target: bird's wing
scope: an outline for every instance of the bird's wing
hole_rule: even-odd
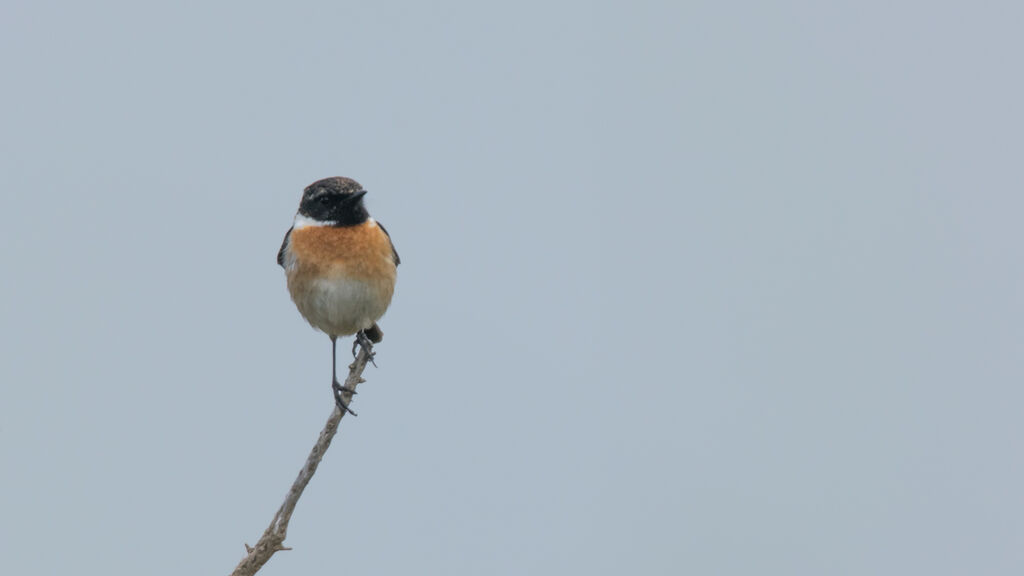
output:
[[[399,256],[396,250],[389,234],[384,226],[378,221],[377,224],[385,234],[387,236],[392,249],[393,257],[395,265],[399,265],[401,261]]]
[[[285,253],[293,228],[289,228],[285,235],[281,246],[277,255],[277,262],[281,267],[285,267]]]

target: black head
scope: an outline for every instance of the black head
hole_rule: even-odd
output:
[[[351,179],[342,177],[332,177],[317,181],[307,187],[304,191],[298,212],[302,215],[321,222],[331,222],[338,226],[350,226],[360,224],[366,221],[369,216],[361,198],[367,193],[359,183]]]

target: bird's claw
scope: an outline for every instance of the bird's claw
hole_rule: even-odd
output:
[[[342,412],[347,412],[351,414],[355,417],[358,416],[343,400],[343,392],[347,392],[351,395],[355,395],[356,391],[351,389],[345,388],[335,380],[332,384],[332,388],[334,395],[335,403]]]
[[[366,335],[365,331],[359,331],[356,335],[353,342],[352,351],[353,358],[357,356],[357,347],[362,347],[366,352],[368,357],[368,361],[376,367],[377,367],[374,360],[375,354],[373,350],[373,341]]]

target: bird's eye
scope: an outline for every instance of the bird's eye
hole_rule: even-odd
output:
[[[328,203],[328,199],[326,195],[322,195],[324,196],[321,196],[317,199],[320,204],[324,204],[324,205]]]

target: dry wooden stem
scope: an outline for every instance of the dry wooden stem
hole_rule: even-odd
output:
[[[276,551],[291,549],[283,546],[287,533],[288,524],[300,496],[311,479],[330,444],[345,413],[339,408],[335,407],[319,437],[277,513],[255,546],[251,547],[246,543],[247,554],[232,572],[232,576],[252,576],[266,563]],[[344,402],[350,403],[357,385],[365,381],[361,375],[367,364],[372,358],[372,351],[361,346],[354,362],[349,366],[350,372],[344,383],[342,393]]]

